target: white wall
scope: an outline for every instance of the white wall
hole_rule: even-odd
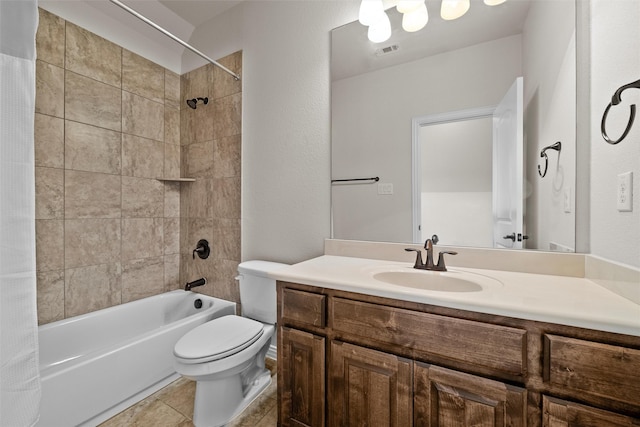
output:
[[[576,125],[576,89],[575,4],[570,1],[554,2],[532,2],[523,33],[523,59],[525,111],[526,189],[525,233],[530,237],[525,246],[549,251],[551,242],[570,248],[575,248],[575,214],[574,197],[575,193]],[[548,151],[549,165],[547,175],[542,179],[538,173],[538,163],[544,169],[544,161],[540,157],[540,149],[553,144],[557,141],[562,143],[562,152]],[[570,212],[565,212],[564,201],[565,191],[570,199]]]
[[[491,116],[478,119],[459,121],[423,126],[420,130],[421,156],[421,242],[435,234],[439,236],[440,244],[454,246],[493,247],[492,171],[493,167],[493,120]]]
[[[456,246],[482,247],[489,248],[493,247],[493,197],[492,192],[433,192],[422,194],[422,214],[423,224],[422,231],[422,242],[436,233],[439,237],[439,245]],[[439,209],[433,209],[433,205],[438,205]]]
[[[243,95],[242,258],[271,260],[292,263],[323,254],[324,241],[330,234],[330,29],[357,19],[359,1],[248,1],[212,21],[199,26],[190,40],[192,44],[203,47],[204,53],[217,48],[217,58],[224,53],[220,46],[229,45],[228,49],[243,49]],[[229,38],[229,27],[236,36]]]
[[[224,12],[220,18],[201,24],[192,34],[188,41],[193,46],[199,49],[205,53],[211,58],[222,58],[243,49],[244,41],[244,13],[245,3],[239,3],[241,4]],[[185,50],[182,56],[182,74],[186,73],[206,64],[205,60],[187,50]]]
[[[411,119],[418,116],[495,105],[500,101],[517,76],[521,75],[520,35],[502,39],[400,65],[334,82],[332,90],[332,162],[334,179],[342,178],[380,176],[381,182],[392,183],[394,187],[394,196],[377,196],[377,185],[346,185],[333,186],[334,236],[338,238],[412,242],[411,217]]]
[[[592,59],[591,66],[591,223],[591,253],[640,268],[640,121],[636,118],[635,125],[625,140],[616,145],[608,145],[600,134],[600,123],[604,109],[611,100],[611,96],[619,86],[638,80],[640,76],[640,50],[637,45],[640,38],[640,3],[636,0],[591,0]],[[607,125],[609,135],[617,139],[626,125],[630,103],[640,104],[640,90],[632,89],[624,92],[621,104],[611,111]],[[617,175],[632,170],[634,191],[633,212],[619,212],[616,207],[616,191]]]
[[[422,176],[421,190],[427,192],[492,192],[493,134],[493,120],[492,116],[473,119],[427,125],[420,128],[419,135],[421,147]]]

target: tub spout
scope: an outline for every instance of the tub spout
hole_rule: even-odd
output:
[[[201,278],[191,282],[187,282],[184,289],[186,291],[190,291],[192,288],[205,285],[207,283],[207,279],[205,278]]]

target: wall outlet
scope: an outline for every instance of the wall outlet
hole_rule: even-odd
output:
[[[633,179],[633,174],[630,170],[630,172],[623,173],[618,175],[617,186],[617,210],[623,212],[628,212],[632,211],[632,202],[633,190],[632,185]]]
[[[378,195],[393,195],[393,184],[391,183],[378,183]]]
[[[565,188],[564,193],[563,203],[564,205],[564,212],[567,213],[571,213],[572,209],[571,196],[571,188]]]

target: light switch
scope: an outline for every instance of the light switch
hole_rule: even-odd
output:
[[[633,191],[632,185],[633,179],[633,174],[630,170],[630,172],[623,173],[618,175],[617,194],[617,210],[623,212],[628,212],[632,211],[632,201]]]

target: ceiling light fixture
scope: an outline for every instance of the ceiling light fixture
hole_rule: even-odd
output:
[[[383,42],[389,39],[392,33],[390,21],[388,16],[384,11],[376,17],[376,21],[372,23],[369,27],[368,32],[368,39],[374,43],[378,43]]]
[[[369,26],[373,24],[378,20],[381,13],[385,14],[383,5],[382,0],[362,0],[359,10],[359,21],[362,25]]]
[[[359,22],[368,27],[368,39],[375,43],[384,42],[390,38],[392,31],[389,18],[384,9],[383,0],[362,0],[359,9]],[[402,21],[402,28],[408,32],[415,32],[420,30],[425,27],[429,19],[428,12],[426,5],[425,0],[387,0],[387,4],[390,3],[395,4],[397,11],[403,14]],[[445,20],[452,20],[457,19],[464,15],[470,8],[470,0],[442,0],[441,7],[441,17]],[[485,5],[494,6],[504,3],[507,0],[484,0]]]
[[[442,0],[441,9],[441,17],[445,20],[454,20],[459,18],[465,14],[469,10],[470,6],[470,0]]]
[[[409,13],[417,9],[421,6],[426,2],[423,0],[399,0],[396,7],[397,11],[404,14]]]
[[[402,21],[402,27],[405,31],[410,32],[415,32],[420,30],[425,27],[428,21],[428,11],[424,2],[417,8],[409,12],[404,13]]]
[[[362,0],[360,5],[359,14],[359,22],[364,25],[369,27],[368,32],[368,39],[375,43],[383,42],[389,39],[391,35],[391,26],[389,18],[384,9],[383,0]]]

